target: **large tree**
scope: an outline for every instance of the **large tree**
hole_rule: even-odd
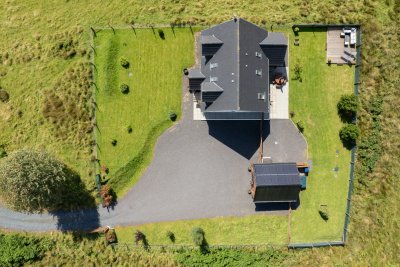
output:
[[[21,150],[11,154],[0,161],[0,195],[4,204],[10,208],[22,212],[31,213],[56,210],[62,208],[67,208],[71,207],[71,203],[76,203],[83,199],[78,194],[77,185],[81,186],[80,178],[76,173],[72,171],[64,164],[45,152],[39,152],[28,150]]]

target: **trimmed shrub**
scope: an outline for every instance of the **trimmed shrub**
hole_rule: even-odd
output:
[[[5,90],[1,88],[0,89],[0,99],[2,102],[6,102],[8,101],[10,97],[8,92]]]
[[[360,130],[358,126],[355,124],[345,124],[341,129],[339,133],[340,138],[343,144],[346,148],[351,149],[356,143],[356,141],[360,134]]]
[[[165,38],[165,34],[163,30],[162,29],[158,29],[158,33],[160,38],[164,40]]]
[[[130,133],[134,132],[133,131],[133,128],[130,126],[127,127],[127,132]]]
[[[126,84],[121,84],[120,89],[123,94],[128,94],[130,90],[129,91],[129,86]]]
[[[319,213],[322,219],[326,221],[330,220],[329,219],[329,214],[327,210],[319,210]]]
[[[204,244],[205,240],[205,233],[203,229],[199,227],[196,227],[192,229],[192,237],[193,243],[197,246],[202,246]]]
[[[115,146],[117,145],[117,140],[115,139],[114,138],[111,142],[112,145]]]
[[[126,69],[129,68],[130,64],[128,60],[127,59],[122,57],[120,60],[120,65],[124,68]]]
[[[359,103],[357,97],[353,94],[349,94],[351,95],[342,95],[337,105],[338,112],[342,119],[346,120],[347,121],[352,120],[356,113],[359,107]]]
[[[175,121],[177,118],[177,114],[174,112],[170,112],[169,115],[169,117],[171,121]]]
[[[302,133],[304,132],[304,125],[302,121],[298,121],[296,124],[299,131]]]

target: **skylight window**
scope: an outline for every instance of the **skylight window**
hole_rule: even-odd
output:
[[[210,82],[214,82],[218,81],[218,77],[210,77]]]
[[[218,67],[218,63],[211,63],[210,65],[210,69],[212,69]]]
[[[261,53],[256,51],[255,54],[256,57],[261,58],[262,58],[262,54]]]
[[[261,76],[262,76],[262,70],[260,69],[261,70],[256,70],[256,75]]]

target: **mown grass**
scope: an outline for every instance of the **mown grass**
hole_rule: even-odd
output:
[[[96,97],[98,109],[96,114],[98,127],[97,136],[99,164],[109,167],[110,182],[117,194],[121,196],[134,184],[151,160],[153,147],[158,136],[173,123],[169,118],[169,111],[176,112],[179,116],[181,107],[182,69],[191,66],[194,62],[194,38],[189,28],[164,28],[165,39],[160,38],[156,30],[148,29],[138,29],[116,30],[115,34],[110,30],[102,30],[98,32],[95,41],[96,56],[95,61],[98,71],[96,78],[98,90]],[[125,69],[118,63],[121,56],[130,62],[129,68]],[[119,87],[123,83],[130,87],[130,91],[127,95],[121,93]],[[117,145],[113,146],[110,141],[117,140]],[[133,129],[131,134],[127,130],[130,125]]]
[[[134,244],[134,231],[139,230],[145,234],[150,245],[193,245],[191,234],[192,227],[201,227],[205,232],[205,237],[209,245],[240,245],[253,244],[257,245],[274,244],[281,245],[287,243],[287,230],[288,216],[257,215],[241,217],[226,217],[207,219],[192,220],[172,222],[166,222],[124,227],[118,227],[116,230],[120,243]],[[173,244],[166,235],[167,231],[173,232],[176,239]]]
[[[304,29],[299,32],[300,46],[290,45],[290,65],[291,77],[294,77],[294,65],[299,64],[302,69],[301,75],[302,81],[290,79],[290,110],[295,113],[293,122],[303,121],[305,127],[304,134],[308,144],[308,154],[313,164],[307,180],[307,190],[303,191],[300,196],[301,203],[299,208],[293,212],[291,223],[292,242],[310,242],[336,240],[341,240],[346,206],[350,165],[350,151],[344,148],[339,138],[339,133],[342,123],[337,113],[337,103],[341,95],[353,93],[354,67],[333,65],[329,66],[326,63],[326,31],[319,29]],[[320,205],[327,205],[330,220],[324,221],[319,214]],[[338,167],[338,172],[333,170]]]

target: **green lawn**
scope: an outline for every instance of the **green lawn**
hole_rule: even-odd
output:
[[[304,134],[308,142],[309,158],[314,162],[309,176],[307,189],[301,193],[301,206],[292,213],[291,224],[291,242],[312,242],[340,240],[342,235],[347,195],[350,163],[350,152],[343,147],[338,136],[339,130],[342,124],[337,114],[336,104],[342,94],[353,92],[354,67],[345,66],[327,66],[326,61],[326,31],[317,32],[300,32],[300,46],[290,45],[290,70],[292,74],[295,63],[299,63],[302,67],[302,82],[295,80],[290,80],[290,110],[295,112],[294,122],[301,120],[305,126]],[[121,242],[133,242],[134,230],[139,229],[146,234],[150,244],[169,244],[164,232],[170,230],[176,234],[176,244],[190,244],[190,231],[193,226],[203,226],[210,244],[263,244],[267,243],[278,244],[287,243],[287,217],[279,217],[271,215],[257,215],[240,218],[232,217],[150,224],[121,228],[117,229]],[[321,204],[327,205],[330,217],[326,223],[318,213]],[[338,166],[337,174],[333,169]],[[292,41],[294,37],[290,32]]]
[[[134,243],[134,234],[136,230],[140,230],[145,234],[149,244],[164,245],[172,245],[171,241],[166,236],[166,232],[170,231],[174,233],[176,239],[174,244],[185,245],[194,245],[191,236],[191,229],[198,226],[204,229],[207,242],[211,245],[217,244],[220,245],[235,245],[258,244],[276,244],[281,245],[287,243],[287,230],[288,216],[255,215],[243,217],[223,217],[208,219],[204,219],[184,221],[156,223],[136,226],[122,227],[117,228],[117,234],[120,243]]]
[[[194,36],[189,28],[164,28],[165,39],[159,38],[158,29],[139,29],[117,30],[115,34],[110,30],[103,30],[98,33],[94,41],[96,50],[95,63],[97,70],[96,80],[98,89],[96,99],[98,108],[96,113],[98,126],[97,134],[98,150],[98,156],[101,165],[108,167],[110,171],[111,184],[120,197],[135,183],[152,159],[152,150],[158,136],[168,127],[172,124],[169,115],[170,110],[180,115],[181,107],[182,69],[194,64]],[[131,91],[127,94],[122,94],[119,88],[122,83],[129,85]],[[120,65],[120,57],[126,58],[131,63],[127,70]],[[117,140],[117,145],[113,146],[110,141]],[[132,126],[132,133],[128,133],[128,126]]]
[[[301,193],[301,207],[293,213],[291,224],[292,228],[292,242],[311,242],[329,240],[340,240],[342,235],[347,196],[350,165],[350,152],[343,147],[338,136],[339,131],[342,124],[337,114],[336,105],[341,95],[353,93],[354,67],[333,65],[329,67],[326,63],[326,31],[319,32],[305,31],[299,34],[300,46],[290,45],[290,69],[292,78],[294,65],[298,62],[302,68],[302,82],[295,80],[290,80],[290,110],[295,112],[294,121],[302,120],[305,126],[304,134],[308,143],[309,158],[313,161],[313,166],[308,179],[307,189]],[[318,212],[321,204],[327,205],[330,217],[327,222],[323,221]],[[333,169],[338,166],[337,175]]]

